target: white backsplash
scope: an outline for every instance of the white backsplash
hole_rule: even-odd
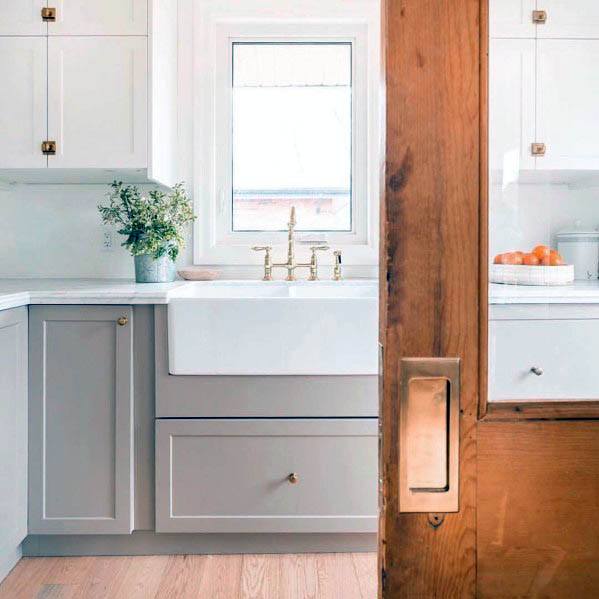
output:
[[[529,251],[538,244],[556,245],[555,234],[564,229],[578,226],[585,229],[596,229],[599,225],[599,187],[580,187],[564,184],[519,184],[515,183],[503,188],[499,185],[493,185],[490,190],[489,199],[489,217],[490,221],[489,252],[491,257],[499,253],[518,250]]]
[[[106,200],[107,185],[20,185],[0,190],[0,277],[79,277],[130,278],[134,276],[133,259],[125,249],[119,246],[123,238],[115,232],[112,235],[113,248],[110,252],[103,249],[104,227],[101,223],[97,208],[98,204]],[[181,264],[190,264],[192,260],[191,233],[187,245],[177,261]]]

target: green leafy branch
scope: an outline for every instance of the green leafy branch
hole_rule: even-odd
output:
[[[108,205],[99,205],[98,208],[104,224],[117,226],[118,233],[127,238],[121,245],[127,248],[132,255],[150,254],[156,259],[168,254],[171,259],[175,260],[184,244],[183,233],[186,225],[195,219],[192,203],[185,191],[182,183],[177,183],[169,193],[159,190],[151,190],[144,196],[136,185],[125,185],[121,182],[113,181],[108,197]]]

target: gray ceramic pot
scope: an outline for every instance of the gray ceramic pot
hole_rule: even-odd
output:
[[[171,282],[175,280],[175,264],[168,255],[156,259],[150,254],[142,254],[134,257],[135,267],[135,277],[137,283],[160,283]]]

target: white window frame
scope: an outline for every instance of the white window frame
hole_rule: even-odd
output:
[[[350,42],[352,46],[352,229],[348,232],[297,232],[296,240],[325,240],[333,249],[342,249],[345,265],[374,265],[378,263],[380,140],[379,104],[381,63],[378,0],[320,0],[327,5],[327,15],[319,17],[320,10],[306,1],[305,15],[298,14],[298,6],[304,2],[274,0],[269,14],[263,1],[208,0],[196,13],[194,20],[194,201],[198,218],[194,226],[194,263],[216,265],[260,265],[264,256],[251,251],[251,245],[272,245],[275,258],[285,255],[287,238],[285,232],[232,232],[232,113],[232,48],[234,42]],[[330,14],[331,7],[336,8],[341,16],[346,8],[344,19]],[[322,263],[332,263],[332,255],[322,255]],[[287,5],[292,14],[284,18]],[[301,246],[296,253],[301,254]]]

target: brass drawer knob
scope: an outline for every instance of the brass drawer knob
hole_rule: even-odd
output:
[[[534,156],[544,156],[546,152],[546,147],[544,143],[532,143],[531,146],[531,154]]]
[[[119,326],[123,326],[127,325],[128,321],[128,319],[126,316],[122,316],[118,318],[117,322]]]
[[[297,473],[293,472],[287,476],[287,479],[290,484],[297,484],[299,480],[299,477]]]
[[[538,24],[545,24],[547,21],[547,12],[543,10],[534,10],[532,13],[532,19],[533,23]]]

